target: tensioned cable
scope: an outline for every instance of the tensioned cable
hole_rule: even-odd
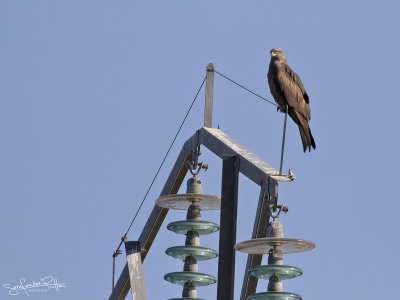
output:
[[[242,85],[228,77],[215,70],[214,71],[214,72],[231,82],[242,88],[247,91],[256,96],[260,98],[277,107],[279,106],[275,103],[258,94],[254,92]]]
[[[252,94],[279,108],[279,105],[252,91],[246,87],[240,84],[227,76],[222,74],[214,69],[214,72],[231,82],[242,88]],[[281,155],[280,166],[280,170],[279,174],[282,175],[283,160],[284,152],[285,141],[286,131],[286,127],[288,110],[288,106],[286,104],[285,109],[285,113],[284,124],[283,133],[282,146]]]
[[[115,253],[119,253],[118,252],[122,244],[125,240],[127,235],[131,228],[137,216],[153,185],[166,159],[178,136],[191,110],[203,86],[206,79],[206,77],[205,76],[191,104],[182,122],[181,123],[179,128],[168,149],[155,175],[143,199],[126,232],[122,238],[120,243]]]

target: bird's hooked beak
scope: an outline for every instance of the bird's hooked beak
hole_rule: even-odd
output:
[[[271,56],[274,57],[272,56],[277,56],[277,53],[273,51],[271,51]]]

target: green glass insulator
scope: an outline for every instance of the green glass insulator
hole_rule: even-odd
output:
[[[203,235],[208,234],[215,232],[219,230],[219,226],[216,224],[211,222],[205,221],[186,220],[182,221],[179,221],[173,222],[167,225],[168,230],[172,231],[179,234],[185,234],[189,231],[195,231],[199,233],[199,235]]]
[[[296,267],[284,265],[263,265],[259,266],[253,267],[249,269],[249,274],[260,279],[269,279],[269,277],[274,276],[275,276],[281,279],[289,279],[302,275],[303,273],[301,269]]]
[[[174,284],[180,285],[184,285],[185,283],[190,282],[194,284],[196,286],[205,286],[216,283],[216,278],[211,275],[206,274],[197,272],[182,271],[184,272],[175,272],[169,273],[164,276],[164,279]]]
[[[176,247],[171,247],[166,250],[165,253],[173,257],[181,260],[184,261],[187,256],[191,256],[195,258],[199,261],[208,260],[214,258],[218,256],[218,254],[215,250],[208,248],[197,246],[174,246]]]
[[[263,293],[258,293],[251,295],[247,297],[247,300],[302,300],[301,296],[298,295],[293,293],[285,292],[261,292]]]

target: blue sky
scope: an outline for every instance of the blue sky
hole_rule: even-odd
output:
[[[310,124],[318,150],[303,154],[297,126],[289,119],[284,169],[292,168],[297,178],[296,182],[280,184],[280,201],[289,206],[289,213],[281,218],[286,236],[311,240],[318,246],[312,252],[284,256],[285,263],[303,268],[304,276],[283,283],[284,289],[302,295],[304,299],[388,299],[397,293],[400,243],[397,232],[400,224],[397,179],[400,152],[398,112],[400,34],[399,5],[396,1],[228,1],[43,1],[4,0],[0,2],[0,185],[0,233],[3,241],[0,250],[0,284],[16,285],[22,276],[29,282],[51,275],[67,285],[62,290],[31,294],[29,299],[107,299],[111,289],[111,255],[128,226],[205,74],[206,65],[213,61],[215,68],[271,100],[266,78],[270,48],[279,47],[285,50],[288,62],[301,78],[310,98],[312,119]],[[273,107],[215,75],[214,126],[220,125],[223,131],[274,166],[278,168],[283,117]],[[185,218],[185,213],[170,211],[144,264],[148,300],[180,297],[181,287],[163,281],[164,273],[181,270],[183,264],[163,254],[166,248],[184,243],[184,238],[166,230],[167,223]],[[162,188],[182,145],[203,123],[204,94],[203,90],[129,235],[129,240],[136,240]],[[239,192],[238,241],[250,239],[259,190],[257,186],[241,175]],[[209,170],[201,175],[204,193],[220,194],[222,161],[204,149],[202,160],[209,164]],[[235,293],[240,293],[246,255],[237,253]],[[215,299],[217,290],[216,285],[197,289],[200,298]],[[200,270],[217,276],[217,260],[199,263]],[[202,238],[202,245],[218,249],[218,234]],[[203,212],[203,219],[219,222],[218,212]],[[117,265],[117,277],[125,262],[125,255],[120,255]],[[2,286],[0,299],[13,299]],[[267,282],[261,282],[258,291],[266,291]],[[21,294],[13,298],[27,297]]]

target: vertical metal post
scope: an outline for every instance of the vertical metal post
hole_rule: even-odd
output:
[[[206,80],[205,104],[204,117],[204,127],[212,127],[213,105],[214,83],[214,65],[210,62],[207,67]]]
[[[222,183],[221,202],[220,232],[219,247],[218,283],[217,299],[229,300],[233,300],[234,296],[235,255],[234,247],[236,243],[236,230],[237,218],[238,196],[239,161],[239,156],[225,155],[223,157]]]
[[[112,277],[112,292],[115,286],[115,258],[116,258],[114,254],[113,257],[113,262]]]
[[[263,238],[267,236],[267,226],[269,222],[270,217],[270,213],[269,204],[277,204],[278,190],[278,183],[274,179],[268,178],[267,182],[263,182],[260,193],[256,216],[254,223],[253,231],[252,235],[252,239],[259,238]],[[256,266],[261,265],[262,259],[262,255],[254,255],[250,254],[247,261],[242,288],[240,300],[246,300],[249,295],[256,293],[256,289],[258,284],[258,278],[248,275],[248,270],[252,267]]]
[[[126,254],[127,256],[127,263],[129,271],[130,283],[132,292],[132,296],[133,300],[147,300],[146,295],[145,286],[142,267],[141,252],[141,246],[139,241],[129,241],[125,243]]]
[[[121,255],[123,251],[119,250],[119,249],[115,251],[114,252],[112,256],[113,258],[113,263],[112,284],[112,291],[114,290],[115,286],[115,267],[116,259],[120,253]],[[125,241],[124,239],[121,240]],[[117,247],[119,248],[121,246]]]

